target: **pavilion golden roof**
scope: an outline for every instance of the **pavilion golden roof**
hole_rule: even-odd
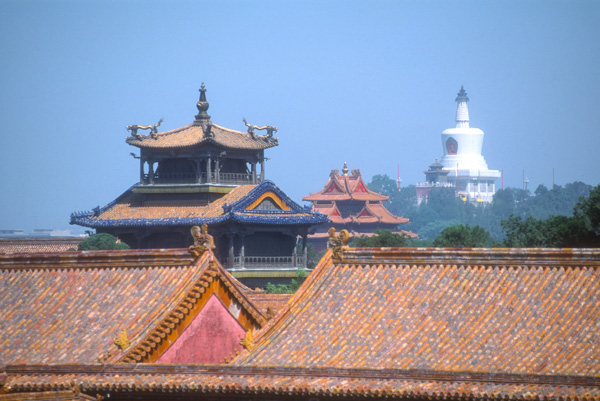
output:
[[[278,146],[278,139],[275,137],[269,137],[262,135],[257,135],[253,138],[249,133],[232,130],[213,124],[210,131],[210,135],[206,135],[206,129],[199,125],[194,124],[190,124],[183,127],[168,131],[160,132],[154,137],[151,135],[140,135],[140,137],[129,136],[125,141],[129,144],[141,148],[164,149],[169,149],[184,148],[209,144],[213,144],[228,149],[260,150]]]

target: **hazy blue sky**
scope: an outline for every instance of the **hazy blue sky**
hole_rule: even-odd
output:
[[[193,122],[200,83],[205,82],[213,123],[244,131],[243,116],[252,124],[278,126],[279,147],[268,150],[267,176],[295,200],[322,188],[331,169],[341,168],[346,160],[350,169],[359,168],[368,182],[375,173],[396,177],[399,164],[403,185],[420,183],[429,164],[443,155],[440,132],[454,125],[455,95],[463,84],[470,98],[471,125],[486,132],[482,151],[490,169],[504,170],[504,186],[521,187],[523,168],[533,190],[540,184],[551,185],[553,167],[557,185],[579,180],[596,186],[600,180],[600,100],[600,1],[212,1],[2,1],[0,8],[0,168],[1,175],[0,228],[69,228],[69,213],[107,204],[139,180],[139,163],[128,154],[138,150],[125,144],[127,124],[153,124],[164,117],[163,131]]]

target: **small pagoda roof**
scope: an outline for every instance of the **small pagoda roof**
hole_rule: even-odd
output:
[[[118,198],[103,208],[90,212],[75,213],[71,215],[71,223],[92,228],[121,227],[146,227],[189,226],[206,224],[210,225],[220,225],[230,222],[271,225],[310,225],[328,222],[327,216],[298,205],[271,181],[265,180],[259,185],[244,185],[236,187],[229,193],[207,205],[190,201],[172,202],[162,202],[142,203],[142,195],[133,191],[133,186]]]
[[[310,195],[303,197],[303,201],[321,202],[325,202],[351,200],[369,201],[373,202],[389,200],[389,197],[375,192],[368,189],[361,176],[360,169],[352,170],[351,175],[347,174],[347,168],[345,163],[343,171],[339,176],[339,170],[332,170],[329,179],[322,190],[316,193],[311,193]]]
[[[265,318],[246,297],[236,281],[219,263],[210,250],[196,259],[186,250],[151,250],[137,251],[116,251],[70,252],[51,254],[28,254],[0,255],[0,329],[3,343],[0,349],[0,368],[8,364],[86,364],[154,361],[165,349],[165,344],[173,344],[181,333],[188,327],[212,295],[219,296],[226,308],[231,304],[240,310],[239,321],[247,330],[260,327],[266,323]],[[126,342],[117,345],[118,337]]]
[[[395,216],[385,208],[382,203],[378,202],[374,203],[365,203],[364,207],[357,213],[343,217],[335,201],[331,203],[321,204],[315,203],[312,210],[321,213],[326,214],[330,219],[333,224],[352,224],[350,223],[365,224],[375,223],[392,224],[396,225],[399,224],[408,223],[409,219],[402,217]]]
[[[437,157],[433,163],[429,165],[429,170],[431,171],[435,171],[442,170],[444,167],[444,165],[438,161]]]

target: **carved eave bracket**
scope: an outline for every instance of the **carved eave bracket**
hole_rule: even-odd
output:
[[[348,230],[341,230],[339,234],[336,234],[336,230],[333,227],[328,230],[329,236],[328,247],[332,249],[333,256],[332,254],[333,259],[339,260],[343,259],[343,254],[349,247],[347,246],[350,236]]]
[[[197,226],[193,226],[191,230],[192,237],[194,238],[194,245],[189,247],[189,252],[193,255],[195,259],[200,258],[207,250],[211,250],[211,251],[215,249],[214,240],[212,236],[207,233],[208,226],[204,223],[201,228]]]

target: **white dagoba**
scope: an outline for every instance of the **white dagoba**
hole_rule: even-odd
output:
[[[467,104],[469,100],[463,86],[462,86],[455,100],[457,104],[456,117],[456,127],[447,129],[442,132],[442,143],[444,154],[440,162],[448,172],[447,182],[453,182],[457,186],[459,195],[466,200],[489,203],[492,199],[495,192],[495,180],[501,176],[500,170],[489,170],[486,162],[482,154],[482,147],[484,134],[482,130],[469,127],[469,114]]]

